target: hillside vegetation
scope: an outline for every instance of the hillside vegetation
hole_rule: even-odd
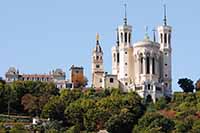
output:
[[[77,133],[81,132],[85,133],[92,132],[97,132],[100,130],[106,130],[111,133],[162,133],[178,133],[187,132],[196,133],[200,132],[200,91],[193,92],[197,85],[192,89],[188,90],[187,86],[191,88],[187,83],[192,84],[187,80],[182,80],[179,83],[180,87],[187,91],[181,92],[176,92],[171,99],[169,98],[161,98],[155,103],[150,101],[146,102],[134,92],[126,93],[121,92],[117,89],[106,90],[97,92],[93,89],[82,90],[80,89],[69,90],[65,89],[59,91],[53,83],[47,83],[27,81],[23,82],[21,81],[17,81],[10,84],[0,83],[0,113],[5,115],[0,115],[0,132],[24,132],[37,131],[58,133],[56,132]],[[25,120],[21,120],[17,117],[12,119],[4,116],[9,113],[13,115],[29,116],[33,117],[37,116],[44,119],[51,119],[45,124],[39,124],[34,126],[32,125],[28,127],[23,126],[20,122]],[[11,129],[5,126],[8,121],[15,123]]]

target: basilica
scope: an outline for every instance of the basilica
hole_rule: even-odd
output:
[[[117,28],[117,37],[116,44],[111,48],[112,54],[112,73],[110,74],[104,71],[103,56],[103,50],[101,46],[100,47],[99,35],[97,35],[96,42],[96,46],[92,52],[92,87],[98,90],[107,88],[120,88],[122,91],[127,92],[134,91],[138,93],[141,97],[145,98],[151,98],[154,102],[161,97],[166,96],[170,97],[172,93],[172,70],[171,57],[172,53],[171,42],[172,27],[167,24],[166,7],[164,5],[164,15],[163,24],[157,27],[157,36],[155,30],[153,39],[151,39],[146,32],[144,39],[134,42],[132,41],[132,37],[135,33],[132,32],[132,26],[128,23],[127,19],[126,10],[125,12],[124,23]]]

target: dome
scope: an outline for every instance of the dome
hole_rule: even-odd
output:
[[[62,69],[56,69],[54,72],[54,74],[59,75],[63,75],[64,73]]]
[[[159,43],[152,41],[147,37],[145,39],[134,44],[134,47],[160,47]]]
[[[62,69],[56,69],[55,72],[58,73],[62,73]]]
[[[8,70],[9,73],[16,73],[17,71],[14,67],[10,67]]]

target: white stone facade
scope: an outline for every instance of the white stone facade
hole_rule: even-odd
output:
[[[92,72],[93,82],[93,87],[96,88],[101,87],[99,88],[117,87],[117,86],[125,92],[136,91],[140,96],[144,98],[151,97],[153,101],[163,96],[171,96],[172,91],[171,86],[172,88],[172,76],[171,71],[172,73],[171,55],[172,53],[171,42],[172,26],[167,25],[166,18],[166,14],[164,20],[164,25],[159,26],[157,29],[158,37],[158,41],[156,41],[156,36],[154,33],[154,38],[155,39],[151,40],[147,33],[142,41],[137,41],[133,44],[131,37],[135,35],[132,32],[132,26],[127,24],[127,18],[123,19],[125,20],[124,24],[117,28],[117,41],[116,45],[112,47],[112,74],[115,78],[116,82],[111,86],[109,80],[105,78],[105,74],[103,75],[104,70],[102,69],[97,70],[93,67],[100,62],[95,62],[94,58],[98,53],[93,51]],[[103,69],[103,59],[100,65]],[[100,81],[105,81],[107,82],[95,82],[102,78]],[[99,70],[100,70],[101,74],[98,74]],[[100,45],[97,46],[100,47]],[[103,54],[100,55],[103,56]]]

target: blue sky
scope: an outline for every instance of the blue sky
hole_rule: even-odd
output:
[[[153,35],[151,29],[161,24],[162,24],[163,10],[162,8],[163,2],[162,0],[82,0],[0,0],[0,53],[1,57],[0,70],[0,76],[4,76],[5,73],[10,66],[17,67],[22,73],[47,73],[53,69],[60,68],[65,69],[69,78],[69,69],[72,64],[84,67],[86,76],[90,79],[91,77],[91,54],[92,50],[95,45],[95,36],[97,32],[100,34],[100,41],[104,51],[104,62],[106,71],[111,72],[111,47],[115,44],[116,38],[115,30],[117,26],[123,23],[124,8],[122,4],[127,3],[128,7],[128,23],[133,26],[133,43],[144,38],[145,26],[149,26],[149,35]],[[199,77],[200,73],[200,63],[198,59],[198,55],[200,47],[200,39],[199,35],[200,27],[199,7],[200,1],[196,0],[177,1],[171,0],[166,0],[168,11],[168,22],[173,28],[172,49],[173,47],[173,90],[180,90],[176,83],[179,78],[184,77],[190,78],[196,81]]]

